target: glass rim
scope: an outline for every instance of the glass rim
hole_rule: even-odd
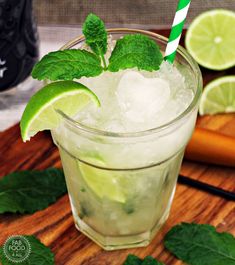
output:
[[[197,104],[201,94],[202,90],[202,77],[200,69],[196,62],[186,50],[180,44],[177,49],[177,53],[181,55],[187,62],[191,67],[196,78],[196,82],[197,82],[196,86],[197,88],[193,99],[188,107],[179,115],[173,119],[168,122],[156,127],[141,131],[133,132],[128,132],[120,133],[107,131],[90,127],[79,122],[70,117],[60,110],[56,110],[58,114],[62,116],[62,118],[76,129],[80,130],[86,133],[89,133],[93,135],[98,136],[120,138],[125,138],[140,137],[154,134],[161,131],[169,128],[174,125],[180,120],[192,112]],[[123,28],[110,28],[106,32],[115,34],[122,33],[141,33],[158,39],[167,43],[168,38],[156,33],[149,31],[137,29]],[[63,45],[60,50],[69,49],[85,40],[84,35],[80,35]]]

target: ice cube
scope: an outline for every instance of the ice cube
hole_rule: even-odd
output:
[[[122,113],[126,118],[132,122],[147,122],[154,119],[156,115],[166,104],[169,100],[170,96],[170,88],[168,82],[160,78],[145,78],[140,72],[132,71],[125,72],[121,78],[117,88],[116,94]]]
[[[185,77],[180,72],[177,68],[168,62],[167,61],[163,61],[160,67],[159,71],[155,72],[156,73],[156,77],[158,77],[162,79],[167,80],[169,85],[171,89],[171,94],[174,95],[180,89],[185,88]]]

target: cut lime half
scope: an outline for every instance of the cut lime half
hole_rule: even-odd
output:
[[[207,68],[214,70],[221,70],[229,68],[235,65],[235,12],[230,11],[221,9],[217,9],[205,12],[198,16],[191,24],[187,32],[185,42],[186,47],[189,52],[196,61],[201,65]]]
[[[119,173],[114,174],[116,173],[111,170],[105,169],[105,164],[103,161],[91,158],[93,159],[89,159],[89,164],[91,160],[91,165],[79,161],[78,163],[82,176],[85,181],[87,185],[98,197],[102,199],[104,198],[122,203],[125,203],[126,199],[125,192],[125,177]],[[96,166],[98,164],[100,167],[91,166],[93,165],[92,160]]]
[[[20,124],[21,129],[21,133],[23,141],[27,141],[39,131],[54,129],[59,125],[60,121],[59,116],[56,110],[60,110],[70,117],[74,115],[87,104],[92,101],[98,106],[100,106],[99,100],[93,92],[83,85],[77,82],[71,81],[59,81],[47,85],[41,89],[31,98],[26,107],[22,116]]]
[[[225,76],[227,77],[222,77],[215,80],[211,82],[205,87],[203,92],[202,95],[199,108],[199,113],[202,115],[207,114],[226,113],[235,112],[235,76]]]

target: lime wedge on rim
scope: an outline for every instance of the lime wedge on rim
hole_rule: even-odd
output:
[[[216,79],[208,84],[204,89],[201,99],[199,109],[199,113],[202,115],[207,114],[226,113],[235,112],[235,75],[231,76],[222,77],[217,79]]]
[[[103,161],[93,158],[89,158],[89,163],[93,161],[95,165],[100,165],[96,167],[79,161],[78,164],[80,170],[83,178],[90,189],[100,198],[106,198],[110,200],[115,201],[122,203],[125,203],[126,199],[125,190],[125,185],[126,181],[124,176],[120,175],[120,173],[115,174],[115,172],[110,170],[104,169],[105,165]]]
[[[187,49],[193,58],[201,65],[209,69],[216,70],[221,70],[229,68],[235,65],[235,22],[235,12],[230,11],[222,9],[217,9],[205,12],[195,18],[191,24],[186,34],[185,44]]]
[[[87,104],[92,101],[98,106],[100,106],[99,100],[93,92],[83,85],[77,82],[71,81],[59,81],[47,85],[41,89],[31,98],[26,107],[22,116],[20,124],[21,129],[21,133],[23,141],[27,141],[39,131],[48,130],[55,128],[59,125],[60,121],[59,116],[56,110],[60,110],[69,116],[74,115]]]

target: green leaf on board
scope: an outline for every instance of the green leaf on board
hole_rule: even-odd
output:
[[[54,265],[55,263],[54,259],[54,255],[51,251],[50,248],[47,247],[43,244],[34,236],[24,235],[24,236],[28,241],[30,245],[31,249],[31,250],[28,257],[23,261],[17,263],[15,262],[10,261],[5,255],[3,249],[3,245],[0,249],[0,260],[2,264],[3,265],[13,265],[17,264],[26,265]]]
[[[122,264],[125,265],[141,265],[142,261],[141,259],[134,255],[130,254],[129,254],[126,259],[124,263]]]
[[[191,265],[235,265],[235,240],[234,236],[228,233],[218,233],[214,227],[208,224],[182,223],[183,224],[177,225],[170,230],[165,237],[164,242],[166,248],[178,258]]]
[[[157,260],[150,256],[146,256],[143,260],[134,255],[130,254],[127,257],[127,258],[123,264],[124,265],[164,265],[164,264],[157,261]]]
[[[0,213],[10,212],[15,213],[17,212],[22,213],[33,213],[37,211],[45,208],[56,201],[59,197],[66,193],[66,186],[63,172],[59,169],[54,168],[50,168],[42,171],[27,171],[15,172],[8,175],[4,177],[0,180]]]
[[[141,264],[142,265],[164,265],[164,264],[157,261],[157,260],[150,256],[146,256],[148,257],[145,257]]]

